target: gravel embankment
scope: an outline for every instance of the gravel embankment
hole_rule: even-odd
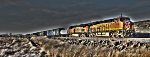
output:
[[[148,43],[136,41],[120,41],[111,39],[95,40],[77,39],[49,39],[45,37],[32,37],[31,39],[23,38],[0,38],[0,57],[142,57],[149,57],[150,55],[150,44]]]
[[[120,41],[121,40],[105,39],[94,40],[80,39],[64,39],[66,38],[60,39],[61,38],[53,39],[42,39],[42,40],[38,37],[33,41],[37,41],[37,43],[41,43],[38,45],[41,45],[42,49],[46,52],[48,56],[53,57],[58,57],[56,56],[65,57],[74,57],[72,56],[79,57],[142,57],[140,56],[145,57],[149,57],[150,55],[150,43],[146,42],[138,41],[130,41],[132,40],[128,41],[124,40]]]
[[[0,38],[0,57],[39,57],[43,55],[40,53],[40,47],[32,45],[34,44],[26,38]]]

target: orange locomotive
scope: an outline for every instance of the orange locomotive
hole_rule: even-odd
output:
[[[105,37],[120,37],[124,38],[125,37],[130,37],[131,35],[134,31],[134,26],[133,21],[132,23],[129,17],[117,17],[119,18],[115,18],[102,21],[98,21],[90,23],[77,25],[71,26],[69,27],[68,32],[69,36],[73,36],[84,37],[96,37],[100,36]]]

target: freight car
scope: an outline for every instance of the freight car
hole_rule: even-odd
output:
[[[138,33],[133,33],[131,37],[134,38],[149,38],[150,37],[150,33],[142,33],[136,32]]]
[[[54,37],[59,37],[63,36],[66,37],[68,35],[66,34],[62,34],[61,31],[66,29],[64,28],[58,28],[49,30],[44,31],[36,32],[29,34],[24,35],[27,37],[36,36],[41,36]]]
[[[132,34],[133,32],[134,34],[134,25],[132,21],[131,21],[129,17],[117,17],[119,18],[115,18],[102,21],[98,21],[90,23],[78,25],[72,26],[69,27],[68,32],[69,36],[73,36],[84,37],[95,37],[99,36],[108,37],[113,37],[117,38],[120,37],[118,38],[122,37],[122,38],[126,37],[130,37]]]
[[[46,36],[45,33],[45,31],[40,31],[42,32],[37,32],[30,34],[26,34],[29,35],[32,36],[30,35],[39,36]]]
[[[60,37],[64,35],[60,33],[62,32],[61,31],[66,29],[62,28],[55,28],[57,29],[48,30],[46,35],[48,36],[46,37]]]

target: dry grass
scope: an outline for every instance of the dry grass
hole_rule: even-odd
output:
[[[50,39],[52,40],[45,38],[40,38],[36,39],[31,39],[33,40],[40,45],[41,49],[42,49],[41,52],[43,51],[46,52],[49,57],[150,57],[150,50],[146,50],[146,49],[143,50],[136,48],[129,49],[123,52],[121,52],[117,50],[106,48],[107,49],[102,49],[102,48],[98,46],[94,47],[92,46],[76,45],[72,45],[65,43],[62,42],[58,40],[54,40]]]

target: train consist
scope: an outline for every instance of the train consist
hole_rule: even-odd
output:
[[[67,30],[64,28],[58,28],[50,30],[42,31],[43,32],[38,32],[30,34],[26,34],[29,35],[43,36],[54,37],[94,37],[92,38],[97,37],[102,37],[117,38],[123,38],[138,37],[142,37],[144,35],[145,35],[144,37],[150,37],[150,34],[149,33],[143,34],[139,33],[135,33],[134,23],[131,21],[129,17],[121,17],[123,16],[115,18],[114,18],[101,21],[97,21],[89,23],[77,25],[69,26],[71,27],[67,28]],[[64,30],[68,31],[67,32],[66,34],[63,34],[60,32]],[[142,36],[140,36],[141,34]]]
[[[134,26],[133,22],[130,21],[130,18],[126,17],[117,17],[119,18],[115,18],[102,21],[98,21],[86,24],[84,24],[72,26],[69,27],[68,32],[69,36],[73,36],[86,37],[94,37],[98,36],[111,37],[130,37],[130,36],[134,31]]]

